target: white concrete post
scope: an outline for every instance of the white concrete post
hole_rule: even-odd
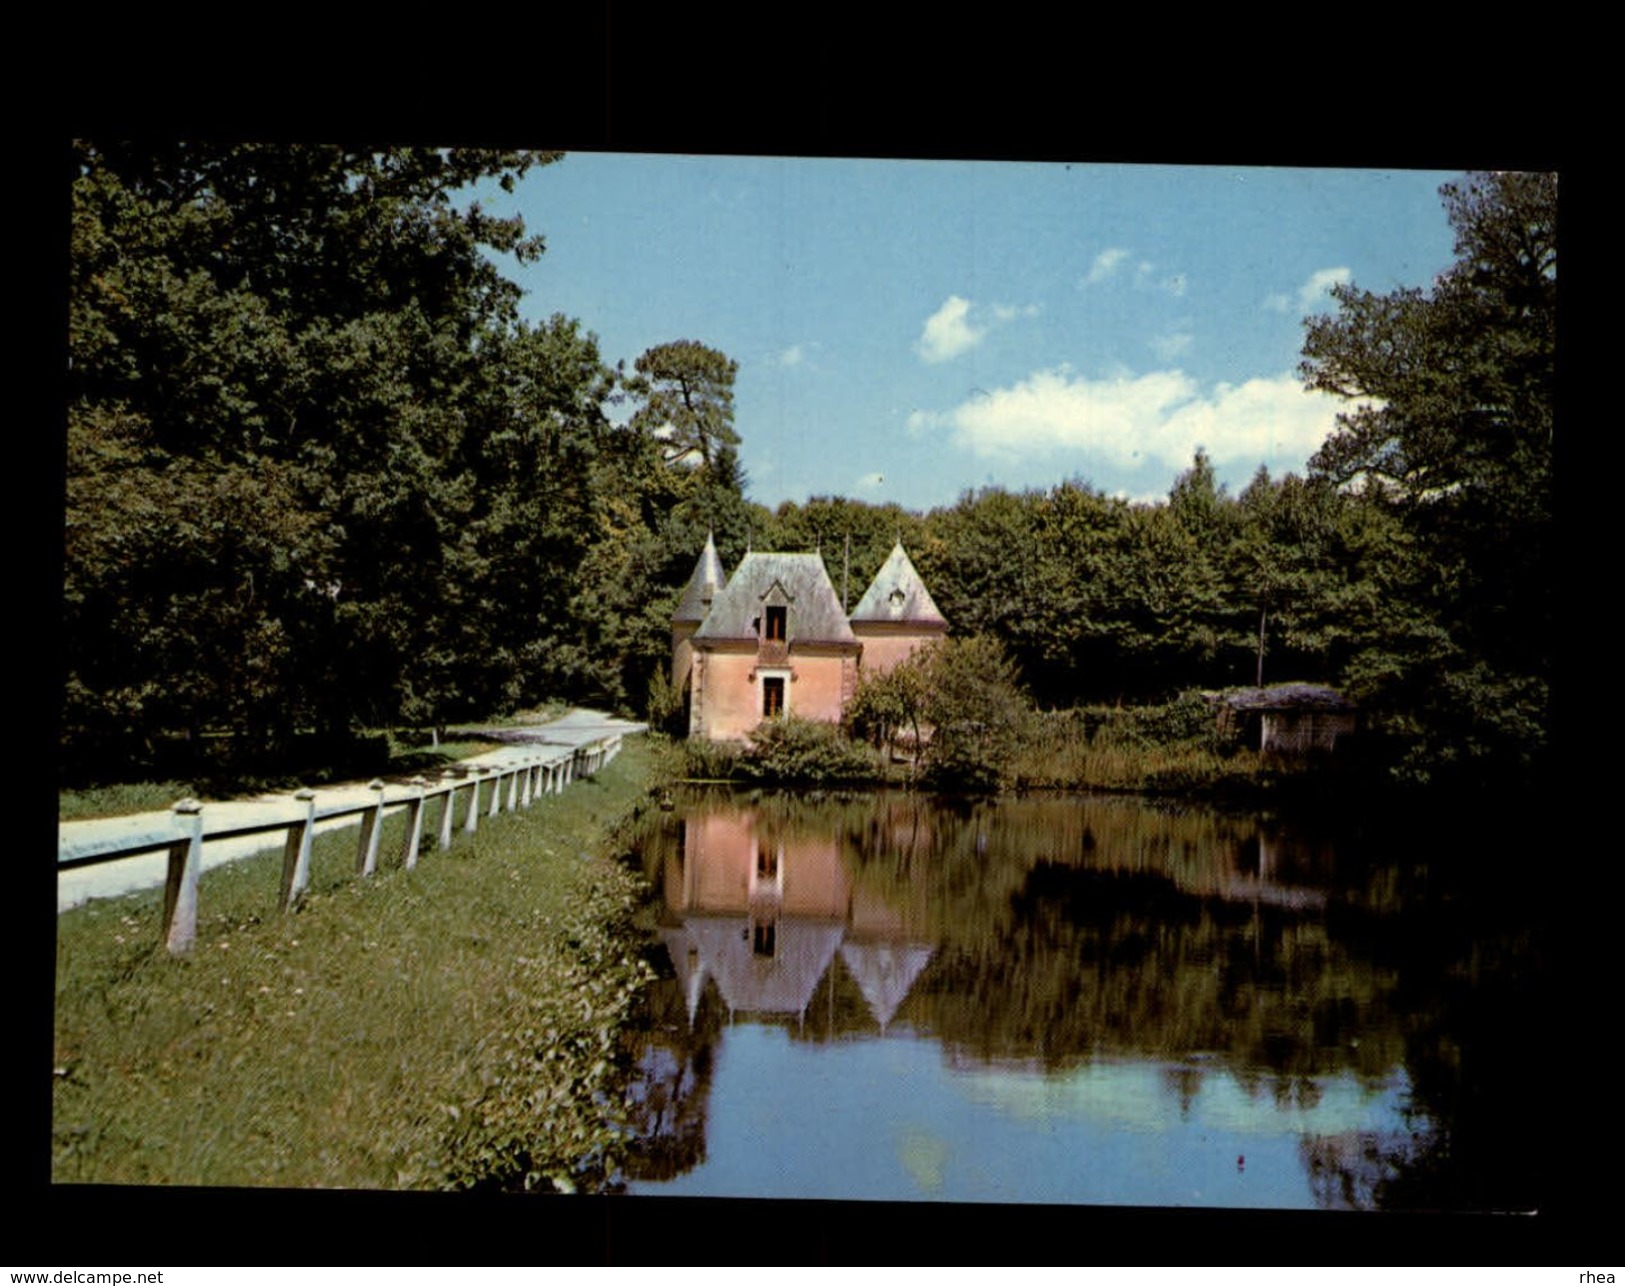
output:
[[[491,797],[489,807],[489,816],[496,817],[501,810],[502,776],[500,767],[494,767],[490,769],[493,776]]]
[[[443,808],[441,814],[439,836],[439,846],[442,851],[448,850],[451,844],[456,786],[453,774],[449,770],[442,773],[442,784],[444,788]]]
[[[469,779],[471,794],[464,826],[465,833],[472,834],[477,831],[479,806],[479,770],[475,768],[469,768]]]
[[[361,876],[371,876],[376,870],[382,816],[384,784],[379,778],[368,783],[368,789],[375,794],[376,800],[367,813],[363,815],[361,835],[358,847],[357,870]]]
[[[409,870],[415,868],[420,850],[427,781],[422,775],[411,778],[411,784],[415,789],[415,797],[409,804],[409,816],[403,851],[403,867]]]
[[[285,846],[281,893],[282,910],[287,911],[294,909],[309,883],[315,816],[315,792],[307,787],[295,792],[295,798],[305,803],[305,817],[289,827]]]
[[[532,781],[534,769],[534,763],[526,762],[520,772],[521,781],[519,803],[521,808],[528,810],[532,801]]]
[[[177,954],[189,951],[195,940],[202,843],[202,806],[197,800],[188,798],[178,802],[172,807],[177,825],[187,836],[170,846],[165,894],[165,904],[163,924],[168,952]]]
[[[452,806],[457,800],[457,782],[447,770],[440,775],[440,787],[446,791],[440,806],[440,853],[452,847]]]
[[[519,781],[521,771],[517,766],[509,773],[508,792],[506,808],[509,812],[515,811],[518,799]]]

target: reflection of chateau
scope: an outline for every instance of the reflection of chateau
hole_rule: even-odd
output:
[[[1128,1085],[1158,1131],[1245,1121],[1244,1133],[1301,1138],[1298,1157],[1316,1204],[1364,1206],[1398,1190],[1429,1157],[1431,1126],[1392,1125],[1412,1095],[1410,1030],[1444,1031],[1442,1016],[1407,990],[1403,964],[1370,953],[1404,909],[1404,881],[1341,856],[1330,840],[1290,826],[1120,798],[1022,798],[946,809],[915,798],[711,794],[682,817],[665,815],[645,854],[663,889],[663,939],[676,969],[652,989],[657,1002],[628,1099],[641,1150],[633,1178],[661,1179],[724,1160],[706,1157],[705,1119],[734,1109],[715,1067],[751,1068],[742,1085],[781,1084],[792,1117],[845,1085],[840,1061],[853,1036],[890,1028],[894,1041],[935,1045],[943,1067],[1014,1094],[1041,1093],[1046,1112],[1092,1118],[1108,1084],[1115,1121]],[[744,1063],[717,1061],[730,1021],[743,1015],[780,1028],[788,1039],[753,1042]],[[1252,1182],[1261,1168],[1250,1138],[1236,1144]],[[874,1094],[909,1097],[914,1081],[876,1083]]]
[[[663,882],[668,924],[660,930],[686,997],[691,1021],[708,984],[714,983],[729,1011],[803,1016],[838,955],[882,1030],[889,1024],[933,954],[932,946],[913,940],[905,917],[853,883],[839,856],[836,838],[775,827],[750,809],[692,816],[679,821],[677,852],[666,859]]]

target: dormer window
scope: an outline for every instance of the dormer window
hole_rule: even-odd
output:
[[[900,608],[904,603],[906,596],[904,592],[901,588],[894,588],[889,595],[889,602],[895,608]]]
[[[785,642],[787,635],[787,607],[782,605],[768,605],[766,611],[762,637],[764,641],[781,643]]]

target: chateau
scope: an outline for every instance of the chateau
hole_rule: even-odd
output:
[[[688,699],[690,736],[715,740],[744,740],[763,719],[784,715],[837,723],[856,689],[859,672],[886,672],[924,645],[944,636],[949,628],[899,541],[849,616],[845,611],[818,554],[747,553],[730,579],[725,572],[710,536],[673,616],[672,682]]]

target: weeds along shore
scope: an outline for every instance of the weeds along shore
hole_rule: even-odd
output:
[[[205,872],[197,945],[188,955],[171,958],[159,945],[162,890],[88,903],[58,917],[52,1171],[55,1182],[302,1187],[591,1189],[612,1181],[615,1168],[618,1036],[649,973],[633,923],[644,889],[618,858],[633,820],[648,801],[653,751],[640,736],[598,774],[519,811],[488,818],[445,851],[429,850],[413,872],[388,862],[371,879],[356,878],[353,831],[317,838],[309,894],[292,915],[275,911],[281,852],[267,852]],[[399,853],[402,819],[387,818],[380,852]]]

